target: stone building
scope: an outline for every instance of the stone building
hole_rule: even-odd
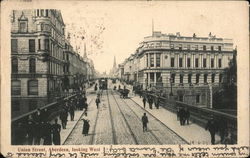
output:
[[[39,9],[35,10],[13,10],[11,16],[11,67],[12,71],[11,76],[12,118],[33,110],[55,100],[55,98],[61,96],[66,87],[65,83],[70,80],[65,76],[77,74],[86,74],[86,63],[73,51],[72,47],[65,38],[65,25],[60,11],[52,9]]]
[[[225,76],[224,69],[228,67],[229,61],[233,58],[235,51],[233,48],[233,39],[217,38],[210,33],[207,37],[197,37],[194,33],[192,37],[181,36],[179,32],[175,35],[171,34],[163,34],[160,32],[153,32],[152,36],[145,37],[143,42],[140,43],[140,45],[134,54],[129,57],[128,59],[132,58],[138,64],[128,62],[124,65],[124,75],[131,76],[138,76],[137,80],[135,77],[133,79],[143,85],[144,89],[150,89],[161,90],[168,95],[172,93],[177,100],[187,102],[194,105],[201,106],[209,106],[211,98],[212,89],[219,86],[222,83]],[[127,66],[130,69],[125,69]]]

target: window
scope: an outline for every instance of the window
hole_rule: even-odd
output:
[[[190,45],[187,45],[187,50],[190,50]]]
[[[30,39],[29,42],[29,52],[35,52],[35,40],[34,39]]]
[[[195,50],[198,50],[198,45],[195,45]]]
[[[171,74],[171,82],[174,83],[175,83],[175,74]]]
[[[12,67],[12,73],[18,73],[18,59],[17,58],[13,58],[12,61],[11,65],[12,63],[11,69]]]
[[[211,51],[215,50],[214,49],[214,46],[211,46]]]
[[[209,75],[205,74],[204,75],[204,83],[207,83],[207,76]]]
[[[179,50],[182,50],[182,44],[179,44]]]
[[[199,62],[198,58],[195,58],[195,66],[196,68],[199,67]]]
[[[171,67],[174,67],[175,58],[172,57],[171,60]]]
[[[29,103],[29,111],[31,111],[37,109],[37,101],[33,100],[30,100]]]
[[[19,111],[20,111],[20,102],[17,100],[13,101],[12,101],[11,105],[12,107],[11,111],[14,111],[12,112],[16,111],[14,112]]]
[[[17,80],[12,80],[11,83],[11,95],[21,95],[21,81]]]
[[[196,83],[199,83],[199,80],[200,74],[196,74]]]
[[[198,95],[200,94],[196,95],[196,103],[200,103],[200,95]]]
[[[49,39],[45,39],[45,50],[49,50]]]
[[[192,74],[188,74],[188,83],[192,83]]]
[[[38,39],[38,50],[41,50],[41,39]]]
[[[150,82],[154,82],[154,73],[150,73]]]
[[[31,73],[35,73],[36,71],[36,60],[33,58],[32,57],[29,61],[29,72]]]
[[[45,16],[48,17],[48,9],[46,9],[45,12]]]
[[[150,54],[150,67],[154,67],[154,54]]]
[[[18,51],[17,39],[11,39],[11,53],[17,53]]]
[[[214,68],[214,59],[212,57],[211,62],[211,68]]]
[[[219,76],[219,83],[222,83],[223,81],[223,75],[221,73]]]
[[[191,65],[191,59],[189,58],[187,58],[187,67],[190,67]]]
[[[221,51],[221,46],[218,46],[218,51]]]
[[[156,67],[160,67],[161,54],[156,54]]]
[[[180,82],[182,85],[183,81],[183,76],[184,75],[180,74]]]
[[[206,45],[203,45],[203,50],[206,50]]]
[[[183,95],[179,95],[179,101],[182,102],[183,102],[183,97],[184,99]]]
[[[41,30],[42,31],[44,31],[44,23],[42,23],[40,24]]]
[[[174,44],[170,44],[170,48],[173,49],[174,49]]]
[[[37,9],[37,16],[41,16],[39,14],[39,9]]]
[[[27,32],[27,23],[23,21],[19,23],[19,31],[23,33]]]
[[[42,8],[41,12],[41,16],[44,16],[44,10]]]
[[[182,67],[183,66],[182,59],[183,58],[179,58],[179,67]]]
[[[215,81],[215,74],[212,74],[211,82],[214,83]]]
[[[205,69],[207,64],[206,63],[207,60],[205,59],[207,58],[203,58],[203,66]]]
[[[222,60],[220,59],[218,59],[218,67],[221,68],[222,66]]]
[[[38,95],[38,81],[36,80],[32,80],[28,81],[28,95]]]

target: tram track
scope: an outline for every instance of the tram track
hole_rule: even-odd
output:
[[[133,113],[137,118],[138,120],[142,120],[141,119],[134,111],[123,99],[121,99],[125,104]],[[148,130],[149,132],[154,138],[158,143],[158,144],[162,145],[163,144],[158,138],[152,131]],[[113,95],[114,99],[115,99],[115,98]],[[119,109],[120,109],[120,108],[118,105]],[[126,119],[125,116],[124,119]],[[132,130],[131,131],[132,133]],[[137,142],[138,144],[138,141]]]
[[[116,101],[116,105],[118,108],[120,113],[121,113],[124,120],[126,124],[133,139],[136,145],[138,145],[139,144],[137,139],[129,124],[127,119],[126,118],[119,105],[115,97],[114,96],[112,90],[111,93],[112,97],[113,96],[115,103]]]

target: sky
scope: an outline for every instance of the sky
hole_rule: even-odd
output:
[[[83,55],[84,49],[84,44],[86,45],[87,55],[89,58],[93,60],[96,70],[100,72],[109,72],[113,65],[114,55],[116,58],[116,63],[119,64],[123,62],[130,54],[134,53],[140,42],[142,42],[144,37],[152,34],[152,19],[154,22],[154,30],[164,33],[173,33],[180,32],[181,35],[188,36],[192,36],[194,32],[199,37],[208,37],[209,32],[210,32],[220,38],[231,38],[234,42],[234,47],[239,47],[246,34],[240,30],[244,29],[247,24],[246,17],[244,17],[246,11],[243,7],[242,3],[232,2],[228,3],[222,2],[164,2],[155,2],[151,1],[147,2],[112,2],[108,1],[100,2],[86,2],[74,1],[77,3],[69,3],[62,6],[64,7],[57,6],[61,11],[66,28],[66,36],[69,32],[70,41],[74,48],[78,49],[81,55]]]

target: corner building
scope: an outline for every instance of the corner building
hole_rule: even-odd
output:
[[[12,117],[15,117],[36,109],[36,108],[41,107],[55,100],[56,97],[60,97],[65,90],[69,88],[69,78],[73,76],[71,73],[86,73],[86,69],[82,71],[81,67],[76,69],[79,71],[70,73],[71,65],[68,55],[73,50],[69,43],[65,38],[65,25],[60,11],[52,9],[38,9],[36,10],[13,10],[11,16],[11,72],[11,79]],[[82,61],[78,55],[75,55],[81,63]],[[79,66],[83,66],[87,64],[79,64]]]
[[[229,63],[235,54],[235,50],[233,48],[233,39],[217,38],[210,33],[207,37],[197,37],[194,33],[193,37],[189,37],[181,36],[179,32],[175,35],[171,34],[163,34],[160,32],[153,32],[152,36],[145,37],[139,48],[136,51],[137,67],[133,73],[138,76],[137,82],[143,85],[144,89],[149,88],[159,90],[159,89],[163,90],[169,96],[172,86],[172,92],[176,99],[193,105],[202,106],[209,106],[211,99],[211,87],[215,90],[219,87],[226,77],[224,73],[225,69],[229,66]]]

